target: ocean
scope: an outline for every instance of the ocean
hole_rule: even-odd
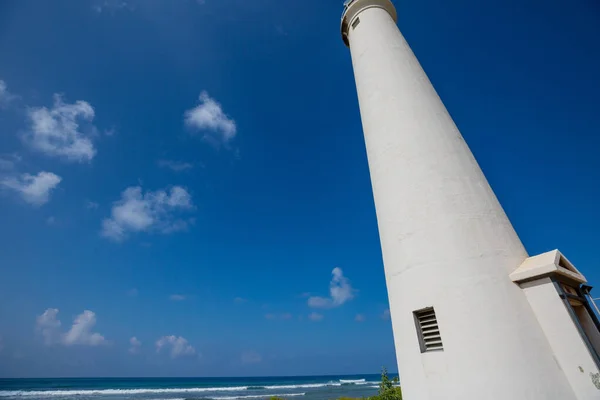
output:
[[[71,378],[49,379],[0,379],[0,400],[206,400],[258,400],[276,396],[294,400],[332,400],[341,397],[366,397],[376,394],[380,375],[361,375],[357,376],[272,377],[256,378]]]

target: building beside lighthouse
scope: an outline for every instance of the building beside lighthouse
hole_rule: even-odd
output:
[[[341,23],[342,38],[350,50],[361,114],[382,249],[398,367],[404,396],[408,400],[582,400],[600,399],[600,324],[588,301],[589,289],[584,276],[558,251],[529,256],[461,134],[397,26],[397,12],[390,0],[352,0],[346,2]]]

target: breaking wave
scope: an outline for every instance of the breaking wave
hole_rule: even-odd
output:
[[[288,397],[303,396],[306,394],[304,393],[289,393],[285,394],[268,394],[258,395],[236,396],[228,396],[214,397],[210,397],[211,399],[216,400],[227,400],[250,399],[260,398],[279,397],[286,398]]]
[[[218,387],[196,388],[179,388],[157,389],[110,389],[88,390],[38,390],[26,391],[22,390],[16,391],[0,391],[0,397],[20,397],[43,396],[47,397],[70,396],[112,395],[127,395],[150,394],[192,393],[216,392],[223,391],[240,391],[247,390],[248,386],[240,386],[236,387]]]
[[[126,389],[82,389],[60,390],[26,390],[0,391],[0,398],[9,397],[64,397],[81,396],[85,397],[92,396],[155,395],[165,394],[169,395],[184,394],[202,394],[194,399],[186,398],[170,400],[196,400],[203,399],[224,400],[264,398],[274,396],[281,397],[304,396],[305,393],[270,394],[240,395],[233,395],[215,396],[214,393],[225,392],[236,392],[260,390],[269,391],[276,391],[279,393],[284,390],[316,389],[326,387],[337,387],[351,385],[373,385],[379,383],[367,381],[363,379],[348,380],[340,379],[339,381],[335,381],[316,383],[309,383],[270,385],[215,387],[173,388],[148,388]]]

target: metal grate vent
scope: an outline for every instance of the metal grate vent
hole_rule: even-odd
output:
[[[417,330],[421,347],[421,352],[439,351],[443,351],[443,346],[440,332],[435,312],[433,308],[422,309],[424,310],[415,311],[414,313]]]

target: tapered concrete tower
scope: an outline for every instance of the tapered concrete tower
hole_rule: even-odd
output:
[[[407,400],[522,400],[577,399],[575,392],[561,367],[524,291],[509,276],[529,257],[471,152],[428,78],[397,26],[397,12],[389,0],[352,0],[346,2],[341,25],[342,38],[351,52],[379,228],[399,372],[404,395]]]

